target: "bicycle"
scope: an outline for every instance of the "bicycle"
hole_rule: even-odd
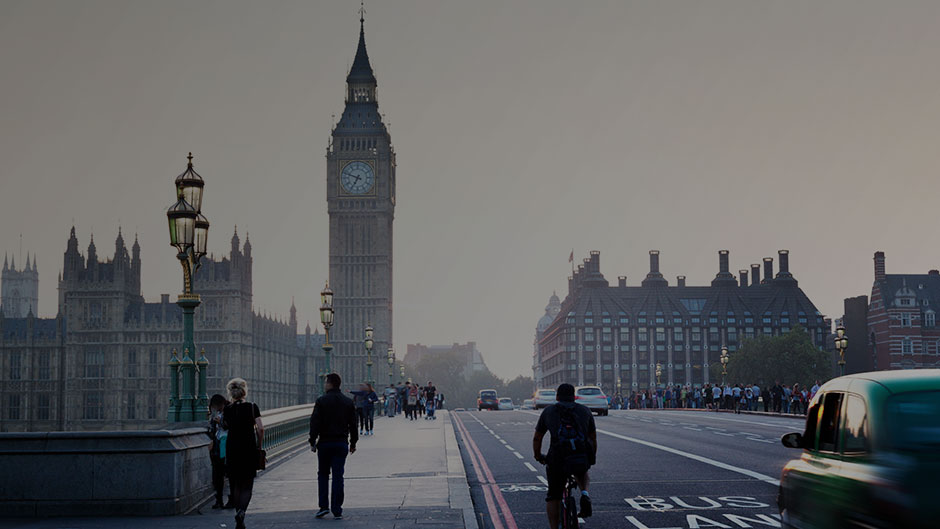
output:
[[[579,525],[578,508],[576,499],[579,495],[574,492],[578,487],[577,481],[572,474],[569,474],[564,488],[562,494],[560,513],[561,529],[578,529]]]

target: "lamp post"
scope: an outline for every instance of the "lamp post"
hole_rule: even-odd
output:
[[[403,363],[400,363],[400,384],[404,382],[405,372],[405,368]]]
[[[327,375],[331,373],[330,359],[333,348],[329,341],[329,331],[333,324],[334,311],[332,306],[333,302],[333,293],[327,282],[321,294],[321,305],[320,309],[321,323],[323,325],[325,333],[324,343],[322,347],[325,358],[325,368],[321,376],[321,388],[325,394],[325,379]]]
[[[372,367],[373,363],[372,358],[372,353],[374,342],[373,337],[374,331],[371,325],[368,325],[365,330],[365,338],[364,343],[367,353],[367,381],[369,384],[374,386],[375,382],[372,378]]]
[[[720,361],[722,365],[722,385],[725,386],[725,377],[727,374],[726,367],[729,360],[728,348],[725,346],[723,346],[721,352],[722,350],[720,357]]]
[[[388,370],[389,386],[393,386],[393,381],[394,367],[396,360],[395,354],[392,347],[389,347],[387,354],[387,361],[389,368]]]
[[[848,341],[844,326],[839,325],[836,330],[835,346],[840,356],[838,363],[840,367],[840,376],[844,376],[845,372],[845,360],[844,355],[847,348]]]
[[[200,303],[200,296],[192,291],[192,281],[206,252],[209,221],[201,214],[204,180],[193,168],[193,155],[189,152],[187,169],[175,179],[177,201],[167,211],[167,215],[171,246],[177,248],[177,257],[183,269],[184,281],[183,293],[179,295],[177,303],[183,311],[183,358],[178,358],[175,349],[168,364],[171,374],[171,392],[168,409],[168,422],[190,422],[201,418],[208,413],[208,398],[206,384],[206,376],[209,363],[203,352],[198,360],[194,361],[196,351],[194,341],[194,312]],[[199,384],[196,388],[197,372]]]

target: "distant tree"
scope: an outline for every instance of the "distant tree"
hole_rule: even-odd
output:
[[[758,383],[762,388],[770,387],[776,382],[791,385],[795,383],[812,385],[815,380],[824,381],[832,377],[830,354],[819,350],[812,342],[809,335],[804,328],[797,326],[787,333],[777,336],[762,335],[744,341],[737,351],[729,353],[726,382],[730,384]],[[719,382],[722,378],[722,367],[716,358],[710,365],[711,380]]]
[[[530,377],[519,375],[514,379],[506,383],[504,393],[500,396],[504,396],[512,398],[514,403],[518,405],[524,400],[532,397],[535,389],[534,379]]]

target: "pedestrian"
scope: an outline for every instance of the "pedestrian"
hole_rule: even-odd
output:
[[[352,400],[354,404],[359,428],[359,435],[361,436],[365,435],[364,432],[366,419],[364,410],[366,390],[366,386],[364,383],[359,385],[359,389],[350,392],[353,396]]]
[[[397,392],[394,386],[390,384],[384,391],[385,406],[385,410],[386,416],[390,418],[394,416],[396,412]]]
[[[417,385],[412,385],[409,379],[406,383],[407,393],[406,414],[410,420],[417,420],[418,397],[419,391]]]
[[[436,420],[435,412],[437,393],[437,389],[430,380],[426,386],[427,412],[427,418],[430,420]]]
[[[208,433],[210,440],[210,459],[212,471],[212,482],[215,493],[216,500],[211,509],[229,509],[234,507],[231,488],[227,503],[222,502],[224,489],[225,475],[225,446],[228,433],[222,425],[223,409],[230,403],[220,394],[216,394],[211,397],[209,405],[210,413]]]
[[[356,445],[358,441],[356,410],[352,400],[341,393],[341,377],[334,372],[326,376],[325,386],[326,392],[316,401],[310,421],[310,433],[309,442],[313,451],[318,454],[318,491],[319,509],[315,516],[320,519],[332,512],[335,519],[342,519],[342,509],[344,498],[344,471],[347,456],[356,452]],[[330,489],[330,476],[332,472],[332,489]]]
[[[226,443],[226,469],[236,512],[235,517],[236,529],[245,529],[245,516],[252,495],[253,483],[260,461],[260,449],[263,445],[263,424],[260,417],[260,410],[256,404],[247,401],[247,382],[241,378],[234,378],[227,383],[227,389],[231,403],[224,408],[223,413],[222,424],[228,432]]]
[[[354,401],[359,420],[360,435],[365,435],[369,436],[373,434],[374,424],[375,403],[379,400],[372,385],[368,383],[362,383],[358,391],[351,392],[354,396]]]
[[[723,399],[723,409],[731,409],[733,404],[733,391],[731,386],[725,385],[722,393]]]
[[[749,408],[750,411],[757,411],[757,405],[761,397],[761,389],[757,384],[753,384],[752,387],[753,400],[751,402]]]
[[[781,407],[783,395],[783,390],[780,384],[779,380],[777,380],[771,390],[771,392],[773,403],[773,411],[778,414],[781,410]]]

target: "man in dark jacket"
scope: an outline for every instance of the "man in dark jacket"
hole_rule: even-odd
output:
[[[338,374],[332,373],[326,376],[325,387],[326,393],[317,399],[310,421],[310,443],[313,451],[318,453],[318,473],[319,509],[315,517],[322,518],[331,511],[336,519],[341,519],[344,496],[344,468],[347,455],[355,453],[358,437],[356,411],[352,400],[340,393],[341,378]],[[331,470],[333,475],[332,488],[332,502],[330,502],[329,481]]]

